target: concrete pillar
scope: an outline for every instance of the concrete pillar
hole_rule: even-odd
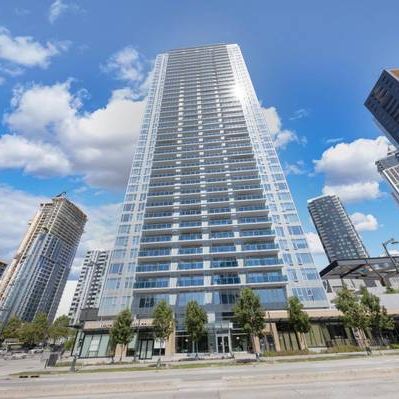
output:
[[[275,348],[277,353],[281,351],[281,346],[279,341],[279,337],[277,328],[276,323],[271,323],[271,334],[273,337]]]
[[[260,353],[260,341],[258,336],[253,336],[252,339],[253,351],[256,353]]]
[[[175,332],[175,330],[174,330],[165,344],[165,356],[172,356],[174,355],[176,351],[175,342],[176,337]]]

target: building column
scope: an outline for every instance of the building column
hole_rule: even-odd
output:
[[[176,338],[175,329],[169,337],[165,344],[165,356],[172,356],[175,354],[176,350],[175,345]]]
[[[279,337],[277,328],[276,323],[271,323],[270,326],[271,326],[271,330],[270,332],[273,338],[274,343],[276,351],[276,352],[280,352],[281,350],[281,346],[279,341]]]

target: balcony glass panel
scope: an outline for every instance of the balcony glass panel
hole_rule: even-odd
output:
[[[202,269],[203,267],[203,263],[202,261],[200,262],[180,262],[178,265],[178,270],[187,270],[198,269]]]
[[[237,275],[216,275],[212,276],[212,285],[221,285],[236,284],[240,284],[240,277]]]

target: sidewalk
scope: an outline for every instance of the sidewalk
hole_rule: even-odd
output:
[[[254,354],[239,353],[233,358],[225,358],[223,359],[211,356],[197,360],[193,360],[181,358],[175,359],[162,359],[162,369],[186,368],[216,367],[241,365],[247,363],[254,365],[256,359]],[[399,355],[399,350],[375,350],[371,356],[364,352],[354,352],[328,353],[301,355],[261,357],[259,364],[265,364],[284,363],[329,360],[335,360],[347,358],[362,357],[368,357],[392,355]],[[140,361],[136,362],[130,361],[126,361],[111,363],[111,361],[104,364],[99,363],[95,364],[82,364],[79,360],[76,368],[77,372],[82,371],[86,372],[106,370],[113,371],[126,371],[155,370],[158,358],[154,357],[152,361]],[[37,368],[29,367],[27,371],[33,375],[36,372],[48,371],[52,374],[57,374],[57,372],[64,373],[70,371],[70,366],[64,366],[48,368],[38,367]],[[71,358],[63,359],[61,363],[68,362]],[[18,372],[23,371],[22,367]]]

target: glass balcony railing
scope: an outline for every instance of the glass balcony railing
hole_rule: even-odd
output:
[[[240,277],[238,276],[213,276],[212,279],[212,285],[221,285],[236,284],[240,284]]]
[[[275,257],[253,257],[249,258],[245,258],[244,261],[244,266],[274,266],[283,265],[283,260]]]
[[[247,283],[261,283],[284,282],[288,280],[286,276],[279,274],[281,275],[276,275],[265,273],[264,274],[258,273],[260,274],[250,275],[252,274],[247,275]]]
[[[243,244],[242,246],[242,250],[245,251],[252,251],[265,250],[269,250],[278,249],[279,248],[277,244],[271,243],[255,243],[251,244]]]
[[[149,281],[138,281],[134,284],[134,288],[165,288],[169,286],[169,279],[165,279],[167,280]]]
[[[159,263],[157,264],[140,264],[136,266],[136,272],[150,272],[167,271],[169,270],[170,264],[168,263]]]

